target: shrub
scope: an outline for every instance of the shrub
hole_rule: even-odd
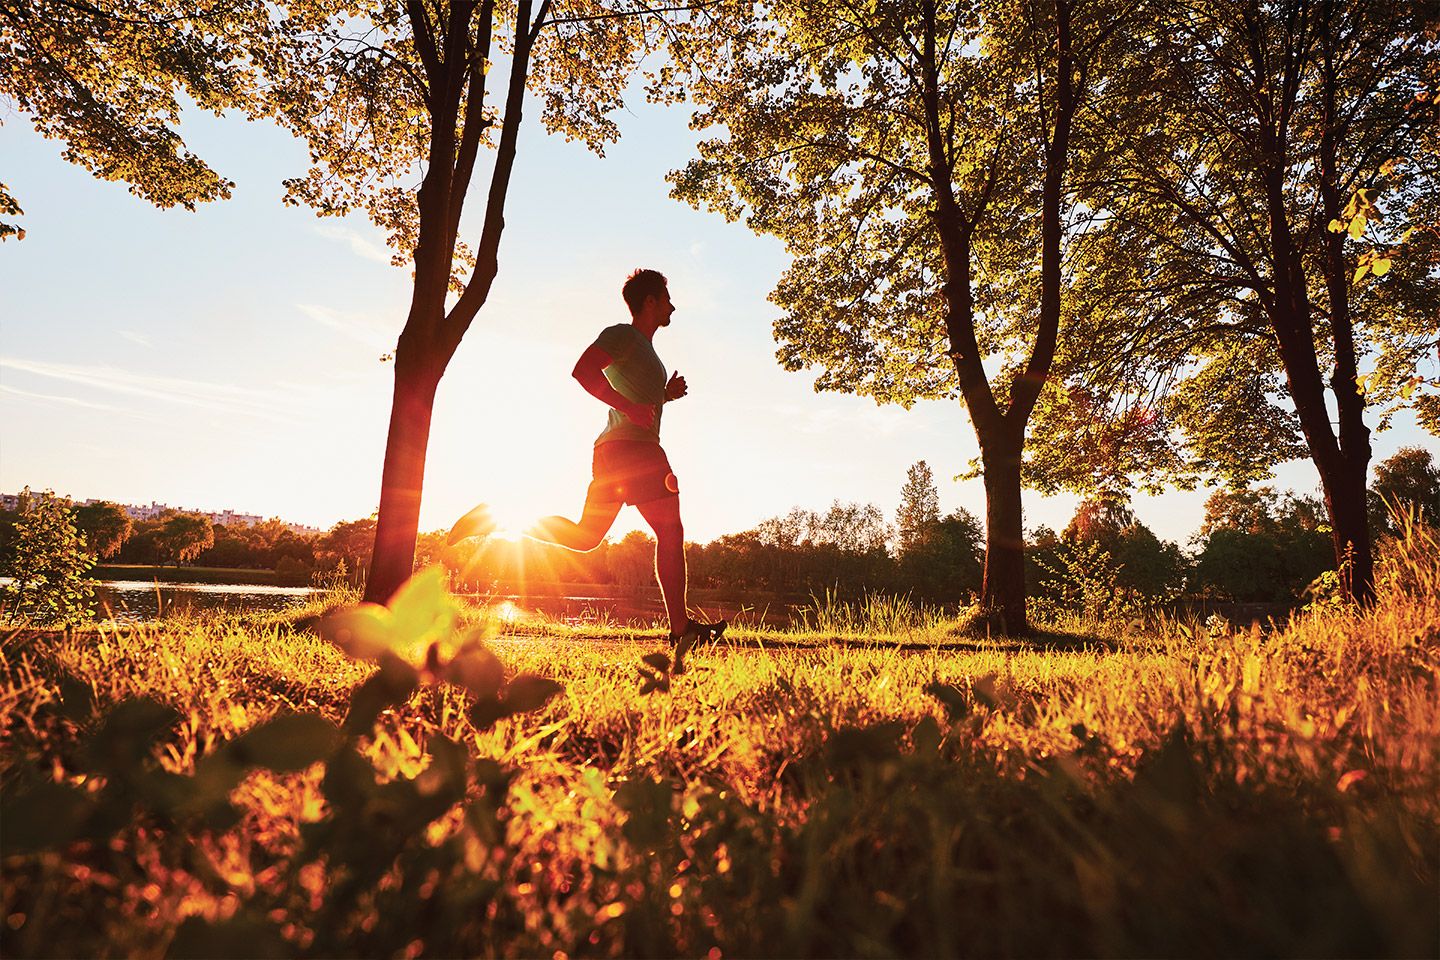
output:
[[[48,492],[30,494],[27,487],[20,518],[16,521],[13,553],[3,570],[14,582],[3,589],[11,619],[27,619],[40,624],[71,623],[86,619],[92,612],[94,584],[86,575],[95,564],[95,557],[87,551],[85,539],[76,527],[70,505]]]

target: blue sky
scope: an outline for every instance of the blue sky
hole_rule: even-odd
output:
[[[233,199],[189,211],[161,211],[61,160],[59,143],[42,139],[13,111],[0,127],[4,181],[25,209],[26,240],[0,246],[0,491],[49,488],[74,496],[256,513],[323,527],[370,514],[376,506],[393,371],[378,358],[392,348],[408,307],[409,271],[388,266],[383,234],[361,217],[323,219],[281,203],[281,179],[304,173],[304,147],[271,125],[191,113],[183,131],[192,148],[237,185]],[[963,507],[983,518],[982,484],[952,480],[977,452],[972,430],[958,402],[922,402],[908,411],[855,397],[812,392],[813,374],[783,372],[774,357],[768,293],[788,262],[778,242],[668,199],[664,174],[689,159],[694,141],[683,111],[638,103],[619,118],[623,138],[601,157],[543,132],[532,105],[522,134],[495,286],[446,374],[436,401],[421,529],[441,528],[481,500],[516,525],[547,513],[577,514],[589,476],[590,446],[605,414],[569,377],[575,359],[603,326],[628,319],[618,288],[632,268],[645,265],[667,273],[677,310],[672,327],[656,335],[659,356],[689,379],[690,395],[666,411],[664,441],[681,482],[687,538],[704,542],[798,506],[821,510],[833,500],[874,502],[892,516],[909,465],[926,458],[938,478],[942,510]],[[1205,492],[1137,498],[1136,513],[1162,537],[1185,542],[1201,521]],[[1064,526],[1077,500],[1026,493],[1026,525]],[[1375,438],[1376,461],[1408,443],[1437,447],[1404,416],[1398,428]],[[1280,486],[1315,493],[1315,471],[1305,460],[1277,471]],[[477,238],[484,185],[473,190],[463,236]],[[642,526],[637,513],[626,510],[614,533]]]

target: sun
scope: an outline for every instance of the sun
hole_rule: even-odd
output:
[[[526,516],[512,506],[508,507],[503,504],[490,504],[491,515],[495,526],[490,536],[495,539],[513,543],[518,542],[535,523],[535,518]]]

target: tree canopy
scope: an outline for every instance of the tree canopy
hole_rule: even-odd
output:
[[[268,21],[265,4],[252,0],[199,4],[182,0],[11,0],[0,5],[0,99],[12,101],[41,135],[64,142],[63,157],[101,178],[126,182],[132,193],[158,206],[194,209],[196,204],[229,197],[233,184],[188,149],[179,131],[182,107],[189,104],[216,113],[247,103],[257,79],[249,54]],[[19,201],[0,185],[0,239],[25,232],[7,219],[21,214]]]

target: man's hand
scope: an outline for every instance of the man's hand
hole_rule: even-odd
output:
[[[666,401],[671,401],[679,399],[687,394],[688,388],[685,379],[676,370],[672,375],[667,384],[665,390],[665,397]]]
[[[643,428],[648,429],[653,426],[656,416],[656,411],[654,407],[648,404],[628,403],[621,410],[631,421]]]

